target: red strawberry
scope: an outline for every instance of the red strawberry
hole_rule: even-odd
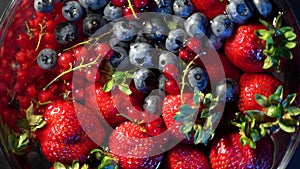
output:
[[[178,144],[177,146],[168,151],[166,158],[166,163],[165,168],[168,169],[199,169],[210,169],[210,165],[207,158],[203,152],[195,147],[192,147],[188,145],[182,144]]]
[[[258,110],[263,111],[264,107],[263,107],[256,102],[255,98],[255,94],[259,94],[268,97],[275,92],[278,87],[283,84],[279,81],[279,80],[272,76],[267,74],[250,74],[246,73],[241,76],[239,83],[240,89],[240,91],[238,103],[239,110],[243,112],[247,110]]]
[[[155,141],[155,139],[150,137],[147,133],[141,130],[140,126],[129,121],[126,121],[115,128],[110,136],[109,141],[109,147],[112,153],[119,161],[120,168],[125,169],[131,169],[135,168],[142,169],[152,169],[156,168],[159,163],[163,158],[162,151],[156,147],[159,147]]]
[[[243,146],[240,142],[240,137],[241,137],[239,133],[233,133],[229,134],[227,133],[220,137],[214,141],[210,150],[209,156],[212,169],[233,169],[231,168],[240,169],[251,168],[267,169],[271,168],[273,161],[273,144],[272,140],[268,137],[263,138],[256,143],[256,149],[251,148],[247,145]]]
[[[220,14],[223,14],[225,10],[227,4],[227,0],[225,0],[222,2],[219,0],[191,0],[193,4],[196,9],[197,10],[201,12],[210,20],[211,20],[215,17]]]
[[[97,119],[91,112],[92,111],[79,104],[66,101],[62,100],[57,100],[48,105],[43,116],[44,120],[46,121],[46,125],[41,129],[37,131],[37,137],[41,144],[41,149],[44,155],[48,161],[53,162],[61,162],[67,164],[71,164],[73,160],[77,159],[80,162],[84,162],[87,158],[91,150],[95,149],[98,145],[93,141],[89,138],[91,137],[100,144],[105,136],[104,135],[104,130],[102,126]]]
[[[125,121],[126,120],[125,118],[121,116],[116,115],[120,113],[119,112],[115,103],[114,100],[113,97],[110,92],[104,92],[103,89],[102,85],[98,84],[88,84],[86,88],[86,92],[87,94],[85,96],[86,106],[97,112],[101,113],[100,116],[104,118],[107,123],[112,126],[115,126]]]
[[[261,72],[263,71],[263,67],[264,61],[266,58],[265,53],[264,55],[263,51],[265,48],[265,41],[262,40],[257,37],[254,32],[259,29],[265,29],[264,25],[258,24],[253,24],[249,25],[242,25],[238,27],[235,33],[231,38],[227,39],[225,45],[225,49],[224,47],[226,57],[236,66],[240,69],[246,72]]]

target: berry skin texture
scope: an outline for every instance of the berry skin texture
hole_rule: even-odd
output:
[[[98,10],[105,6],[105,5],[107,2],[107,0],[79,0],[79,3],[85,8],[89,10]]]
[[[246,0],[231,0],[229,4],[226,7],[226,11],[230,19],[234,22],[238,24],[243,24],[253,15],[253,11],[252,4],[251,4]]]
[[[184,18],[189,16],[193,11],[194,8],[193,5],[190,0],[175,0],[173,6],[173,10],[175,14],[179,16]]]
[[[117,19],[121,17],[122,17],[123,13],[122,9],[123,8],[112,5],[112,3],[108,3],[104,9],[104,11],[103,11],[105,19],[107,19],[109,21]]]
[[[44,155],[48,161],[53,162],[57,162],[57,161],[68,164],[72,163],[73,160],[76,159],[80,162],[85,161],[90,153],[91,150],[95,149],[98,145],[90,139],[86,132],[89,133],[97,131],[98,135],[98,138],[103,139],[104,137],[104,129],[95,116],[93,116],[92,111],[81,105],[77,103],[74,103],[62,100],[57,100],[51,103],[45,110],[43,117],[46,121],[46,125],[41,129],[37,130],[37,137],[41,144],[41,149]],[[80,123],[78,119],[81,119],[81,123]],[[76,109],[74,108],[76,105]]]
[[[195,147],[183,144],[179,144],[176,146],[168,151],[166,158],[166,169],[210,169],[210,165],[208,161],[208,159],[204,153]]]
[[[197,87],[198,89],[198,90],[202,91],[207,87],[209,79],[207,74],[204,70],[199,67],[195,67],[191,68],[188,72],[188,81],[191,87],[193,88]]]
[[[166,40],[165,45],[168,50],[172,52],[176,52],[179,48],[180,47],[182,46],[183,42],[187,39],[187,35],[185,31],[182,29],[175,29],[170,31]]]
[[[126,121],[115,128],[109,138],[109,147],[113,155],[118,158],[119,162],[120,168],[125,169],[131,169],[135,168],[142,169],[155,169],[160,161],[162,160],[163,156],[162,154],[156,155],[154,157],[152,153],[156,153],[157,151],[156,147],[158,147],[155,142],[151,137],[141,130],[139,126],[129,121]]]
[[[211,20],[218,15],[223,13],[225,10],[227,2],[227,0],[225,0],[222,2],[219,0],[191,0],[196,10],[201,12],[210,20]]]
[[[256,143],[256,149],[249,148],[249,145],[243,146],[240,142],[240,133],[232,133],[230,134],[223,134],[223,137],[219,137],[214,141],[210,150],[209,156],[211,164],[212,169],[233,169],[231,168],[240,169],[246,169],[244,168],[253,169],[257,168],[262,169],[267,169],[271,168],[273,161],[273,144],[272,140],[268,137],[263,138]]]
[[[96,31],[104,25],[104,24],[102,20],[102,16],[99,14],[90,14],[86,16],[83,21],[83,32],[87,37],[88,35],[88,37],[93,35]]]
[[[225,46],[224,48],[225,54],[229,61],[230,61],[237,67],[245,72],[251,73],[255,73],[264,71],[263,68],[264,61],[266,57],[263,52],[265,48],[265,41],[262,40],[257,37],[254,33],[255,30],[260,29],[264,29],[266,28],[262,25],[258,24],[254,25],[243,25],[239,26],[232,37],[226,40]]]
[[[114,23],[113,28],[113,33],[116,37],[118,40],[127,42],[133,39],[136,34],[136,30],[133,25],[130,24],[125,22],[126,21],[121,21]]]
[[[47,13],[51,12],[54,8],[53,2],[50,0],[34,0],[34,7],[37,12],[46,13]]]
[[[264,108],[257,103],[255,99],[255,94],[259,94],[268,97],[275,92],[278,87],[279,86],[283,84],[280,81],[274,77],[270,75],[264,74],[250,74],[246,73],[241,76],[239,83],[240,89],[240,91],[238,103],[239,110],[243,112],[247,110],[259,110],[264,112]]]
[[[185,20],[187,21],[184,21],[184,27],[187,34],[192,37],[196,37],[200,38],[204,36],[206,32],[206,30],[208,23],[206,16],[203,13],[197,12],[195,13],[194,13]]]
[[[156,78],[155,74],[150,70],[145,68],[143,68],[139,70],[134,74],[134,83],[137,90],[143,93],[147,93],[151,91],[155,86]]]
[[[70,22],[62,22],[56,26],[54,33],[55,35],[55,39],[61,44],[67,44],[73,41],[78,38],[79,35],[77,26],[74,23]]]
[[[51,69],[56,65],[57,61],[57,54],[55,50],[49,49],[43,49],[43,51],[42,49],[38,55],[37,60],[38,65],[43,69],[47,70]]]
[[[233,21],[229,19],[226,15],[222,14],[220,15],[219,15],[213,19],[211,25],[211,29],[216,36],[224,39],[227,38],[228,38],[233,35],[234,29],[234,25]]]
[[[80,4],[76,1],[70,1],[66,2],[64,6],[62,8],[62,13],[65,19],[69,21],[74,21],[78,20],[82,17],[83,13],[83,9]]]

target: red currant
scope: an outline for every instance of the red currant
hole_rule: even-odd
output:
[[[148,0],[133,0],[133,2],[134,6],[138,8],[142,8],[146,7],[146,6],[148,2]]]
[[[163,121],[161,117],[158,117],[158,118],[150,122],[145,125],[145,129],[148,135],[152,136],[156,136],[163,132],[166,129],[164,125],[163,126]]]
[[[95,51],[96,55],[100,55],[104,58],[108,59],[111,58],[112,54],[113,56],[113,51],[110,46],[111,45],[109,45],[106,43],[98,43],[94,48],[94,53]]]
[[[187,40],[185,44],[185,46],[186,46],[188,50],[193,51],[193,52],[198,54],[198,52],[199,54],[202,46],[201,43],[199,39],[195,37],[192,37],[188,39]]]
[[[127,4],[127,0],[111,0],[112,5],[117,6],[118,7],[123,6]]]
[[[175,95],[180,93],[180,88],[178,83],[175,79],[171,78],[172,79],[168,79],[165,84],[165,88],[166,92],[170,94]]]
[[[169,79],[172,78],[176,78],[178,75],[178,69],[176,65],[172,64],[168,64],[166,65],[165,66],[163,72],[164,76]]]
[[[181,47],[179,50],[179,54],[178,54],[181,60],[182,60],[187,63],[191,62],[195,57],[197,55],[192,51],[188,50],[187,47]]]
[[[69,69],[70,67],[70,62],[73,66],[75,63],[74,57],[73,57],[71,52],[69,51],[65,52],[63,52],[58,58],[57,63],[60,68],[65,69]]]

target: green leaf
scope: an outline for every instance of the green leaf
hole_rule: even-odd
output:
[[[264,116],[265,116],[264,112],[257,110],[248,110],[246,111],[247,115],[248,115],[252,118],[255,119],[255,120],[260,122],[264,120]]]
[[[124,72],[118,71],[116,72],[114,72],[113,76],[112,74],[113,79],[120,79],[124,77]]]
[[[297,96],[297,94],[295,93],[291,94],[289,94],[286,99],[282,102],[282,106],[285,108],[286,108],[292,105],[292,104],[295,100]]]
[[[274,30],[273,25],[264,20],[260,19],[259,20],[261,23],[262,24],[270,30]]]
[[[288,133],[292,133],[296,131],[296,126],[298,126],[299,125],[297,121],[293,119],[287,119],[289,120],[284,119],[280,119],[278,124],[280,128],[284,131]]]
[[[268,107],[266,111],[266,115],[273,118],[281,118],[284,113],[284,112],[281,105],[280,104],[276,106],[271,105],[273,106]]]
[[[282,14],[280,14],[276,17],[274,25],[275,28],[281,28],[282,24],[282,20],[283,22],[282,18]]]
[[[184,123],[180,128],[180,132],[186,135],[189,140],[190,137],[189,136],[191,131],[193,130],[194,123],[192,122],[186,122],[188,123]]]
[[[81,168],[82,169],[89,169],[89,165],[87,164],[83,164]]]
[[[118,168],[118,164],[117,162],[113,157],[109,156],[104,156],[102,160],[101,159],[101,163],[98,167],[98,169],[114,169]]]
[[[287,59],[293,59],[293,55],[291,51],[287,48],[283,46],[278,46],[276,50],[276,53],[280,56]]]
[[[201,114],[201,118],[207,118],[209,115],[209,109],[206,108],[202,110]]]
[[[286,48],[291,49],[295,48],[296,47],[296,43],[294,42],[287,42],[285,45]]]
[[[287,110],[289,115],[292,116],[296,116],[300,115],[300,108],[295,106],[292,106],[285,109]]]
[[[289,26],[284,26],[286,27],[282,27],[281,26],[280,31],[284,33],[292,31],[291,32],[295,31],[294,30],[293,28]]]
[[[199,106],[200,104],[203,100],[205,96],[204,93],[203,93],[197,88],[195,88],[194,91],[194,95],[193,100],[195,105]]]
[[[187,104],[184,104],[179,107],[179,111],[181,114],[188,115],[194,115],[196,111],[196,110],[191,107],[191,106]]]
[[[266,41],[271,37],[271,33],[267,30],[265,29],[261,29],[257,30],[254,32],[257,37],[265,41]]]
[[[209,107],[213,98],[212,94],[211,93],[207,93],[204,98],[203,103],[205,107]]]
[[[29,145],[29,140],[28,133],[24,133],[20,135],[18,139],[18,143],[17,148],[22,148],[27,147],[28,143]]]
[[[78,161],[74,160],[72,164],[72,169],[79,169],[80,166]]]
[[[103,92],[110,92],[112,89],[114,85],[113,79],[110,80],[105,84],[103,88]]]
[[[120,91],[121,91],[127,95],[128,95],[132,94],[132,90],[131,92],[130,88],[128,84],[122,83],[122,84],[118,86]]]
[[[288,41],[292,41],[296,39],[297,37],[297,36],[293,31],[289,31],[284,33],[284,36]]]
[[[54,165],[54,169],[66,169],[66,168],[63,164],[59,162],[55,162]]]
[[[271,57],[267,55],[266,59],[264,60],[263,69],[268,69],[272,67],[273,66],[273,62]]]
[[[255,99],[258,104],[264,107],[266,107],[270,106],[270,104],[268,100],[265,96],[259,94],[255,94]]]

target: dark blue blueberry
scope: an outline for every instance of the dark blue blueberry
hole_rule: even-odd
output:
[[[234,29],[234,22],[225,15],[223,14],[217,16],[212,20],[211,25],[211,29],[216,36],[225,39],[223,38],[228,38],[232,36]]]
[[[108,0],[79,0],[79,3],[85,8],[89,10],[98,10],[105,6]]]
[[[144,33],[146,38],[152,41],[157,42],[157,41],[162,42],[165,40],[167,35],[169,31],[169,29],[166,24],[164,20],[160,18],[156,17],[152,18],[149,18],[149,20],[146,20],[143,25],[144,25],[143,30]]]
[[[225,103],[226,102],[231,102],[237,99],[239,92],[239,84],[238,86],[237,82],[230,78],[228,78],[221,80],[216,86],[216,93],[219,97],[221,102]]]
[[[231,0],[229,4],[226,7],[226,11],[230,19],[234,22],[238,24],[242,24],[246,22],[251,16],[252,18],[253,12],[253,7],[249,1],[250,0]]]
[[[154,0],[157,6],[157,7],[154,8],[153,12],[157,12],[165,14],[172,14],[172,2],[173,4],[172,0]]]
[[[159,60],[159,69],[162,70],[163,70],[166,65],[169,64],[178,65],[178,56],[171,52],[165,52],[161,54],[160,53]]]
[[[106,23],[103,22],[103,18],[102,15],[93,13],[92,13],[90,14],[89,14],[84,18],[83,23],[83,32],[87,37],[91,36]]]
[[[207,37],[206,46],[210,47],[214,47],[216,50],[220,49],[223,45],[223,41],[222,41],[223,39],[219,37],[218,37],[213,33],[211,29],[210,28],[207,32]]]
[[[205,15],[199,12],[195,12],[197,13],[194,13],[185,20],[187,21],[184,21],[184,27],[187,34],[191,37],[196,37],[200,38],[205,34],[208,23],[207,19]]]
[[[140,69],[136,72],[134,74],[134,82],[135,88],[139,91],[143,93],[148,93],[153,89],[154,89],[156,81],[156,77],[154,73],[149,69],[145,68],[141,68],[143,69]]]
[[[185,31],[182,29],[174,29],[176,30],[171,30],[169,33],[165,43],[166,48],[170,51],[173,52],[179,51],[177,50],[182,46],[184,41],[187,39],[187,35]]]
[[[129,55],[129,57],[130,63],[138,67],[143,68],[149,68],[153,67],[156,64],[155,61],[157,57],[158,59],[157,52],[150,44],[141,42],[142,43],[135,43],[130,46]]]
[[[189,69],[188,74],[188,79],[189,85],[193,88],[197,87],[198,89],[198,90],[202,91],[207,87],[209,79],[207,74],[202,68],[198,67],[191,67],[193,68]]]
[[[62,22],[56,26],[54,33],[55,34],[55,38],[57,41],[58,42],[62,44],[66,44],[73,41],[79,37],[78,29],[74,23],[70,22],[66,21],[68,22]]]
[[[34,9],[39,12],[44,13],[48,13],[52,11],[54,7],[53,2],[52,0],[34,0]]]
[[[117,19],[123,16],[123,12],[121,7],[117,7],[113,5],[110,3],[108,3],[104,9],[103,14],[104,12],[104,18],[109,21]]]
[[[43,69],[48,70],[53,68],[54,67],[55,67],[57,60],[57,53],[56,51],[52,49],[47,48],[42,50],[41,50],[38,55],[37,60],[38,65]]]
[[[194,7],[190,0],[175,0],[173,4],[173,10],[175,14],[181,17],[185,18],[189,16],[193,11]]]
[[[267,0],[254,0],[252,1],[256,8],[260,14],[261,15],[264,17],[266,17],[271,14],[272,10],[272,4]]]
[[[131,24],[124,21],[119,21],[115,23],[114,22],[113,29],[113,33],[118,40],[127,42],[133,40],[133,39],[136,35],[137,34],[136,31],[135,27]]]
[[[110,61],[109,59],[111,66],[112,64],[112,67],[116,69],[116,68],[121,69],[126,68],[129,64],[129,60],[127,51],[123,48],[121,47],[115,46],[117,47],[113,47],[114,54],[113,55],[110,59]]]
[[[82,6],[76,1],[70,1],[66,2],[62,9],[62,13],[65,19],[69,21],[74,21],[78,20],[82,17],[84,12]]]

